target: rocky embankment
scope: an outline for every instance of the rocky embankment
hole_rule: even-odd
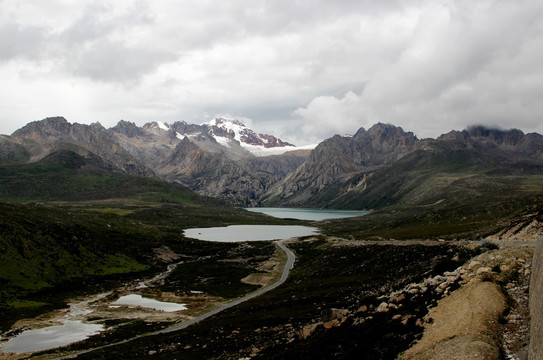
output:
[[[524,359],[529,341],[529,326],[528,293],[533,246],[496,249],[479,255],[457,270],[442,277],[436,275],[434,282],[442,282],[436,287],[446,296],[438,302],[437,306],[431,309],[424,319],[424,336],[412,347],[400,356],[400,360],[449,359],[465,359],[469,358],[492,359],[501,359],[504,353],[508,359]],[[412,284],[407,288],[422,290],[425,284]],[[458,290],[450,292],[455,286],[459,286]]]
[[[529,341],[529,326],[528,293],[531,263],[533,252],[533,246],[523,246],[491,250],[475,257],[459,268],[438,275],[426,277],[423,281],[409,284],[401,289],[379,297],[377,303],[361,306],[357,309],[332,308],[323,312],[322,317],[299,328],[289,325],[284,328],[274,330],[292,341],[310,339],[313,335],[325,333],[344,326],[360,326],[369,325],[377,319],[404,327],[424,327],[423,336],[409,349],[399,356],[400,360],[443,359],[500,359],[503,353],[510,359],[524,359]],[[421,316],[421,303],[430,310],[425,316]]]

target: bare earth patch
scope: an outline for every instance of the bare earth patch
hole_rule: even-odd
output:
[[[500,354],[499,350],[498,319],[506,307],[506,298],[500,291],[497,285],[491,282],[484,282],[479,279],[474,279],[470,283],[439,302],[437,307],[430,310],[423,337],[417,344],[406,352],[401,358],[402,360],[413,359],[423,360],[428,359],[466,359],[470,358],[491,359],[499,359]]]

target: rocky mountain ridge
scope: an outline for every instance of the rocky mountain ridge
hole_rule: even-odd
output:
[[[0,140],[0,161],[35,162],[56,151],[69,150],[85,157],[98,157],[103,159],[104,167],[109,170],[162,179],[186,185],[196,192],[224,199],[231,204],[244,206],[257,205],[261,195],[284,176],[297,168],[307,157],[309,150],[300,149],[271,135],[258,134],[239,121],[234,120],[218,119],[199,125],[176,122],[170,125],[162,122],[152,122],[139,127],[133,123],[121,120],[116,126],[106,130],[99,122],[88,125],[72,123],[61,117],[55,117],[29,123],[9,136],[3,136]]]
[[[364,173],[370,174],[374,171],[387,165],[399,159],[414,148],[415,144],[419,141],[412,132],[404,132],[402,128],[387,124],[378,123],[366,131],[363,127],[353,137],[344,137],[337,135],[320,143],[310,155],[307,161],[292,174],[277,184],[264,198],[265,203],[273,204],[280,203],[284,205],[298,206],[309,201],[324,207],[330,199],[348,190],[350,180]]]
[[[362,129],[353,137],[335,136],[320,143],[301,167],[273,187],[262,199],[263,203],[270,206],[303,206],[363,209],[372,209],[400,203],[427,204],[444,200],[448,196],[458,195],[462,191],[478,193],[475,188],[499,190],[503,189],[497,180],[509,175],[543,174],[543,136],[535,133],[525,134],[519,130],[501,130],[475,126],[462,131],[452,131],[435,139],[419,140],[412,134],[392,125],[376,124],[367,131]]]
[[[335,136],[322,142],[312,150],[298,148],[271,135],[258,134],[239,121],[219,118],[200,125],[188,124],[182,121],[171,124],[152,122],[140,127],[131,122],[121,121],[114,127],[106,129],[98,123],[89,125],[71,124],[64,118],[58,117],[32,122],[8,136],[0,136],[0,161],[34,162],[56,151],[65,150],[73,151],[82,156],[101,158],[104,169],[163,179],[184,185],[201,194],[220,198],[235,206],[301,206],[364,209],[372,209],[400,203],[423,204],[443,201],[448,196],[455,196],[463,191],[476,193],[477,188],[502,189],[499,184],[503,176],[543,173],[543,136],[535,133],[525,134],[519,130],[500,130],[477,126],[444,134],[435,139],[419,139],[413,134],[393,125],[379,123],[368,129],[361,128],[352,136]]]
[[[136,175],[149,176],[154,176],[153,172],[145,165],[130,155],[127,151],[108,135],[103,127],[97,123],[90,125],[72,124],[62,117],[54,117],[32,122],[10,135],[14,142],[22,146],[29,155],[28,162],[35,162],[54,152],[62,150],[69,150],[83,156],[96,155],[103,159],[106,167],[110,169]]]

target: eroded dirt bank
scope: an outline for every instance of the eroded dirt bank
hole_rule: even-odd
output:
[[[518,247],[501,248],[484,253],[474,258],[463,266],[458,272],[461,278],[459,283],[460,288],[438,302],[437,306],[431,309],[425,319],[424,332],[421,340],[398,358],[402,360],[483,359],[502,359],[504,355],[509,359],[525,359],[529,337],[529,323],[528,296],[531,261],[534,246],[523,244]]]

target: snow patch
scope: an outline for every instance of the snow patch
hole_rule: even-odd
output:
[[[167,131],[169,130],[169,127],[163,122],[157,121],[157,123],[160,129]]]
[[[263,137],[247,127],[240,121],[236,119],[224,118],[215,118],[215,119],[202,123],[201,126],[217,127],[234,135],[234,139],[246,150],[259,157],[263,156],[280,155],[290,151],[301,150],[310,150],[315,148],[317,144],[308,145],[300,147],[292,146],[286,146],[266,147],[262,145],[255,145],[246,143],[242,141],[242,136],[245,135],[254,136],[260,139],[265,144],[270,144],[270,138]],[[222,136],[218,136],[211,132],[211,134],[219,144],[228,148],[231,148],[230,143],[233,140]]]
[[[246,144],[241,142],[242,147],[255,155],[260,157],[264,156],[281,155],[285,153],[290,151],[303,150],[311,150],[315,148],[316,144],[312,145],[308,145],[299,147],[294,146],[276,147],[267,148],[263,146]]]
[[[213,135],[214,139],[221,145],[228,148],[231,148],[230,141],[230,139],[224,137]]]

